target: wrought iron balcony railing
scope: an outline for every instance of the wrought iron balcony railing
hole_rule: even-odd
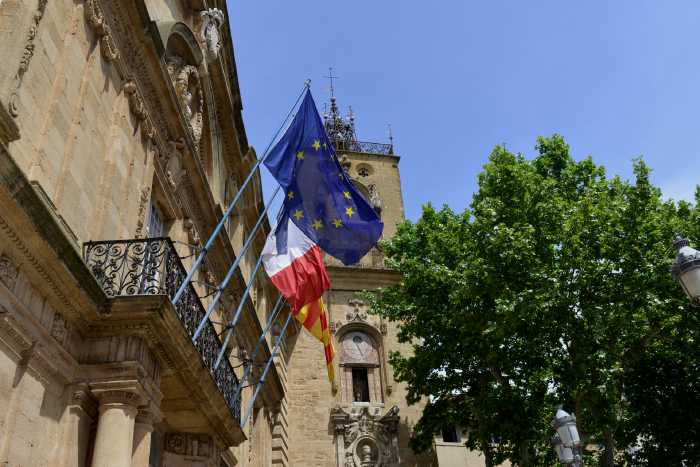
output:
[[[165,295],[172,298],[186,277],[187,273],[170,239],[166,237],[155,238],[88,242],[84,244],[83,251],[84,260],[108,297],[143,295]],[[228,359],[224,359],[216,371],[212,371],[222,344],[212,323],[207,320],[207,325],[195,344],[204,364],[225,400],[235,420],[240,423],[241,398],[238,389],[239,382]],[[203,306],[191,283],[187,290],[174,307],[180,321],[191,338],[205,314]]]
[[[371,142],[353,141],[345,141],[337,140],[333,143],[337,151],[342,151],[342,150],[354,152],[375,154],[384,155],[393,155],[393,144],[388,144]]]

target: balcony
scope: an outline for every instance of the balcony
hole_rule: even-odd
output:
[[[165,296],[171,299],[185,278],[187,273],[170,239],[166,237],[155,238],[88,242],[84,244],[83,251],[84,260],[107,296],[111,298],[134,296]],[[201,363],[205,367],[226,403],[236,423],[240,423],[241,400],[238,380],[229,361],[224,358],[217,371],[212,370],[222,344],[212,323],[208,321],[206,327],[194,345],[201,359]],[[181,325],[191,338],[205,314],[203,306],[191,283],[178,302],[173,307]]]
[[[385,155],[393,155],[393,144],[388,144],[371,142],[355,141],[349,141],[335,140],[333,143],[337,151],[348,151],[352,152]]]

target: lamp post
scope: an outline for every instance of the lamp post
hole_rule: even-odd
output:
[[[690,241],[686,238],[681,236],[677,236],[673,243],[673,247],[677,250],[677,256],[671,268],[671,272],[673,276],[680,284],[691,301],[692,306],[696,307],[700,306],[700,252],[690,246]]]
[[[570,465],[576,467],[583,467],[582,459],[579,453],[581,442],[576,423],[576,418],[565,411],[560,407],[556,412],[552,425],[557,432],[554,436],[551,441],[557,453],[559,461],[564,465]]]

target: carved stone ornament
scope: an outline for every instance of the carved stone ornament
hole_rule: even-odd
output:
[[[9,111],[12,117],[17,117],[19,114],[19,96],[18,91],[21,86],[24,75],[28,69],[36,48],[35,41],[41,20],[45,12],[48,0],[39,0],[33,15],[32,22],[30,26],[18,70],[15,76],[15,89],[12,93],[9,100]]]
[[[334,427],[335,436],[342,437],[343,443],[336,443],[343,452],[339,457],[344,460],[344,464],[337,467],[394,467],[400,465],[398,437],[399,409],[395,406],[382,416],[379,407],[354,407],[346,411],[337,405],[331,412],[331,422]]]
[[[172,55],[167,58],[167,69],[174,86],[175,92],[180,103],[188,126],[192,132],[196,145],[198,145],[202,133],[203,121],[203,104],[204,102],[199,73],[196,67],[186,63],[184,59],[176,55]]]
[[[220,9],[212,8],[200,12],[200,16],[202,20],[201,31],[201,36],[206,46],[206,54],[208,61],[213,61],[217,59],[220,50],[222,46],[220,27],[224,24],[225,20],[224,14]]]
[[[150,186],[146,186],[142,188],[139,199],[139,204],[137,218],[137,224],[135,234],[135,238],[143,238],[144,234],[144,229],[146,213],[151,190]]]
[[[367,321],[367,313],[362,310],[365,305],[364,301],[357,299],[353,298],[348,301],[348,303],[353,309],[346,314],[346,319],[349,321]]]
[[[165,450],[172,453],[191,457],[210,458],[214,452],[214,447],[212,438],[204,434],[182,433],[166,433]]]
[[[342,154],[340,158],[340,163],[343,168],[346,172],[349,172],[351,168],[352,164],[349,158],[346,154]]]
[[[377,186],[374,184],[370,184],[368,188],[370,197],[370,202],[375,210],[379,213],[382,209],[382,202],[378,192]]]
[[[166,177],[173,190],[176,190],[180,185],[183,180],[185,173],[182,162],[183,152],[185,145],[183,141],[177,140],[179,141],[169,141],[170,150],[168,155],[164,159],[164,169]]]
[[[103,56],[108,62],[115,60],[119,57],[119,52],[115,44],[109,27],[106,23],[103,12],[97,0],[86,0],[84,8],[85,16],[87,21],[99,39],[100,43],[100,49]]]
[[[0,255],[0,280],[8,289],[13,290],[18,276],[18,268],[14,264],[9,257],[3,254],[4,255]]]
[[[56,312],[54,315],[54,318],[51,329],[51,336],[55,339],[62,345],[64,344],[68,331],[67,325],[65,320],[60,313]]]
[[[187,232],[189,244],[193,246],[199,246],[201,242],[201,239],[199,235],[196,227],[193,221],[189,218],[185,218],[183,222],[183,226]]]
[[[135,82],[131,80],[124,83],[123,90],[126,95],[128,99],[130,111],[133,113],[137,120],[141,121],[145,119],[147,115],[147,113],[144,102],[139,93]]]

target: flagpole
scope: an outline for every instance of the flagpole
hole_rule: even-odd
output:
[[[201,265],[206,255],[211,248],[215,240],[218,236],[226,221],[230,216],[242,195],[245,189],[252,179],[255,173],[267,157],[272,146],[285,126],[293,112],[296,108],[305,92],[310,88],[310,80],[307,79],[300,94],[271,141],[260,159],[258,159],[241,186],[237,193],[206,243],[200,252],[189,272],[172,299],[172,304],[176,305],[192,280],[195,273]]]
[[[265,379],[282,341],[287,328],[290,322],[293,314],[289,313],[287,318],[269,358],[261,377],[256,384],[256,388],[253,397],[252,397],[247,410],[246,415],[241,424],[241,428],[244,427],[251,414],[256,399],[264,383]]]
[[[226,327],[227,333],[213,368],[215,372],[218,368],[225,353],[229,341],[234,329],[238,322],[244,306],[250,295],[250,290],[254,285],[256,275],[262,263],[263,256],[261,254],[252,272],[251,273],[249,283],[248,283],[240,300],[233,318],[230,323]]]
[[[206,323],[213,311],[220,298],[234,274],[237,268],[252,242],[264,220],[272,202],[279,192],[281,187],[278,185],[271,196],[263,211],[260,215],[255,225],[249,234],[241,250],[228,270],[224,280],[218,285],[216,293],[205,314],[192,337],[192,342],[195,342],[205,327]]]
[[[251,372],[257,356],[262,344],[265,340],[266,335],[280,311],[282,310],[284,302],[284,298],[281,293],[272,311],[265,328],[257,342],[253,352],[249,359],[250,363],[245,369],[244,373],[239,383],[234,399],[236,401],[245,383]]]

